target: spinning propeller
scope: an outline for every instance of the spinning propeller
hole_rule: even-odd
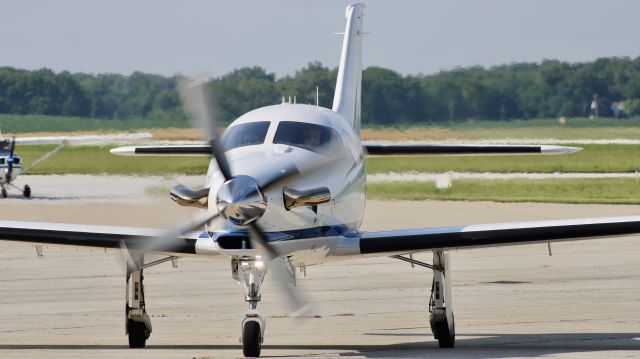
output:
[[[171,228],[153,240],[133,249],[142,254],[154,251],[170,251],[171,246],[177,246],[180,237],[201,227],[221,215],[232,224],[246,228],[249,234],[252,248],[256,249],[272,271],[273,277],[286,295],[294,317],[305,313],[306,303],[301,296],[292,286],[293,274],[285,265],[285,259],[274,245],[268,241],[267,237],[257,221],[265,212],[267,205],[264,193],[274,186],[301,173],[295,165],[287,164],[257,179],[246,175],[233,175],[218,131],[214,101],[210,88],[210,82],[205,80],[183,80],[179,87],[181,98],[188,115],[202,131],[205,140],[210,144],[212,157],[216,163],[224,180],[216,196],[216,204],[209,202],[209,207],[205,212]],[[330,162],[325,162],[308,170],[314,171],[326,166]],[[129,266],[136,267],[127,251],[125,250]]]
[[[8,167],[6,175],[6,182],[8,183],[12,181],[11,176],[13,171],[14,161],[15,140],[15,136],[13,136],[10,145],[10,153],[8,157],[7,158],[7,163]]]

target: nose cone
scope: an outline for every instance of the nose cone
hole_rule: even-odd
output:
[[[256,180],[249,176],[240,175],[236,176],[222,184],[217,193],[216,203],[219,213],[228,221],[232,224],[242,226],[258,219],[264,214],[267,205],[267,201]]]

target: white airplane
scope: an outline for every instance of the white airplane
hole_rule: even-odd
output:
[[[7,139],[0,139],[0,198],[7,198],[8,195],[6,187],[9,186],[21,191],[24,198],[31,198],[31,189],[29,185],[25,184],[22,190],[11,183],[21,174],[25,173],[39,163],[50,157],[61,149],[64,145],[64,143],[61,144],[48,153],[38,159],[25,168],[22,167],[22,158],[15,153],[16,140],[14,136],[11,140]]]
[[[203,209],[196,217],[168,231],[148,229],[35,222],[0,221],[0,239],[27,242],[121,249],[127,259],[126,288],[126,328],[130,347],[144,347],[152,328],[145,306],[143,269],[181,257],[196,256],[230,261],[232,278],[244,285],[249,306],[242,324],[241,338],[244,356],[259,356],[265,335],[265,321],[257,311],[261,286],[267,270],[271,270],[299,314],[304,313],[304,302],[291,284],[296,267],[366,257],[387,256],[429,268],[433,271],[433,282],[429,308],[431,329],[440,347],[454,347],[455,331],[448,250],[640,234],[640,217],[626,217],[487,224],[385,231],[360,231],[365,202],[365,171],[364,160],[366,153],[380,155],[404,153],[421,154],[461,154],[568,153],[578,149],[558,146],[488,146],[460,145],[406,146],[362,145],[360,137],[360,99],[363,4],[353,4],[346,8],[346,25],[335,94],[332,109],[309,105],[285,103],[257,109],[242,116],[233,122],[222,137],[218,137],[205,82],[190,82],[182,86],[183,100],[191,116],[201,121],[209,143],[205,145],[124,147],[113,149],[113,153],[123,155],[201,155],[212,156],[204,189],[192,189],[177,185],[170,194],[177,203]],[[426,251],[433,252],[433,263],[414,260],[411,254]],[[167,255],[159,260],[145,262],[145,255],[152,252]]]

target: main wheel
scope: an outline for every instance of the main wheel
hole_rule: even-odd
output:
[[[0,191],[0,195],[2,198],[6,198],[8,197],[6,189],[2,188]]]
[[[135,321],[128,319],[127,323],[129,346],[131,348],[144,348],[146,344],[146,341],[150,334],[147,329],[144,323]]]
[[[261,350],[261,333],[260,324],[255,321],[248,321],[244,324],[242,336],[243,349],[243,353],[245,357],[259,357]]]
[[[450,332],[449,326],[446,319],[442,321],[435,323],[434,330],[434,335],[438,342],[440,348],[451,348],[455,347],[455,321],[452,314],[452,329]]]
[[[30,198],[31,196],[31,189],[29,185],[25,185],[23,189],[23,196],[26,198]]]

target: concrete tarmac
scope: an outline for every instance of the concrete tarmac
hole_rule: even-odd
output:
[[[541,357],[582,358],[640,358],[640,236],[552,244],[552,257],[544,244],[456,251],[451,253],[457,344],[455,349],[439,349],[429,330],[427,306],[432,274],[427,270],[385,257],[326,264],[307,268],[307,277],[299,276],[299,287],[314,307],[311,317],[299,319],[288,318],[284,299],[267,277],[259,308],[268,321],[263,357],[447,358],[486,358]],[[154,329],[145,349],[129,350],[124,332],[124,264],[120,253],[59,246],[46,246],[43,257],[37,257],[34,246],[10,242],[0,243],[0,358],[220,358],[241,357],[240,323],[246,308],[243,288],[232,280],[228,260],[222,257],[210,259],[181,259],[176,270],[167,263],[145,270],[147,307]],[[118,192],[103,176],[93,190],[81,187],[87,197],[46,195],[60,190],[54,176],[33,189],[47,200],[0,199],[0,219],[139,226],[157,226],[193,212],[173,204],[153,182],[144,202],[127,196],[99,197],[100,190]],[[445,202],[369,201],[363,229],[369,230],[481,223],[640,214],[640,206],[524,204],[501,204],[485,202]],[[93,179],[65,176],[66,185],[87,186]],[[429,253],[416,257],[431,262]]]

